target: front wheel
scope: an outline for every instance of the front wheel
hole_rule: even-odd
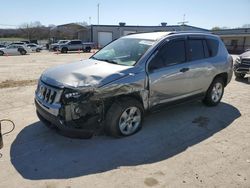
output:
[[[215,106],[219,104],[221,100],[224,93],[224,83],[222,78],[216,78],[212,83],[207,91],[206,95],[203,101],[207,106]]]
[[[142,121],[143,117],[143,108],[141,104],[141,103],[134,99],[130,98],[125,98],[117,102],[116,102],[112,105],[107,113],[105,123],[105,131],[107,134],[115,137],[128,136],[132,135],[139,131],[141,128]]]
[[[68,49],[66,48],[62,48],[61,52],[63,53],[67,53],[68,51]]]

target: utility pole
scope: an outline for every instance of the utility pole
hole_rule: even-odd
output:
[[[98,24],[99,26],[99,22],[100,10],[100,4],[98,2],[97,7],[97,16]]]
[[[89,25],[91,25],[91,17],[89,17]]]
[[[184,25],[189,22],[185,20],[185,16],[186,16],[184,13],[183,17],[183,21],[182,22],[178,22],[177,24]]]

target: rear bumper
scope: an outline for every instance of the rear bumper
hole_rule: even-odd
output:
[[[89,130],[75,128],[65,123],[64,120],[60,119],[60,117],[56,116],[55,116],[44,110],[36,100],[35,99],[36,110],[38,118],[48,127],[51,128],[53,128],[61,134],[61,135],[73,138],[85,138],[83,139],[91,138],[95,132],[94,128],[93,130],[87,129]]]

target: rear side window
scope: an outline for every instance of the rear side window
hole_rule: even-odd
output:
[[[174,40],[176,41],[171,41],[167,43],[167,44],[160,48],[158,53],[157,54],[150,63],[149,66],[149,70],[153,70],[165,67],[171,65],[185,62],[186,61],[185,46],[185,41],[183,40]]]
[[[196,39],[192,40],[193,39],[189,40],[188,41],[189,46],[188,51],[190,56],[190,60],[192,61],[201,59],[205,58],[205,54],[203,44],[203,40]]]
[[[218,51],[219,43],[219,41],[214,39],[208,39],[206,40],[207,42],[209,53],[209,57],[213,57],[217,55]]]
[[[81,44],[81,41],[71,41],[71,44]]]

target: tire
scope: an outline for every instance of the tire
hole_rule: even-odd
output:
[[[40,52],[41,50],[37,48],[36,51],[36,52]]]
[[[58,47],[52,47],[54,48],[51,50],[56,51],[58,50]]]
[[[22,49],[20,51],[21,56],[22,55],[26,55],[27,53],[27,51]]]
[[[4,54],[4,52],[2,51],[0,51],[0,56],[3,56]]]
[[[89,53],[90,51],[91,53],[91,47],[86,47],[85,51]]]
[[[238,73],[234,72],[236,78],[241,79],[243,79],[245,76],[246,75],[242,73]]]
[[[68,49],[66,48],[62,48],[61,52],[63,53],[67,53],[68,51]]]
[[[219,104],[221,100],[224,93],[224,83],[222,78],[220,77],[216,78],[214,80],[207,91],[206,95],[203,101],[205,105],[210,106],[215,106]]]
[[[132,98],[123,98],[123,99],[113,103],[108,111],[106,115],[105,123],[105,127],[104,127],[106,134],[115,137],[120,137],[133,135],[141,129],[143,117],[143,108],[140,102]]]

